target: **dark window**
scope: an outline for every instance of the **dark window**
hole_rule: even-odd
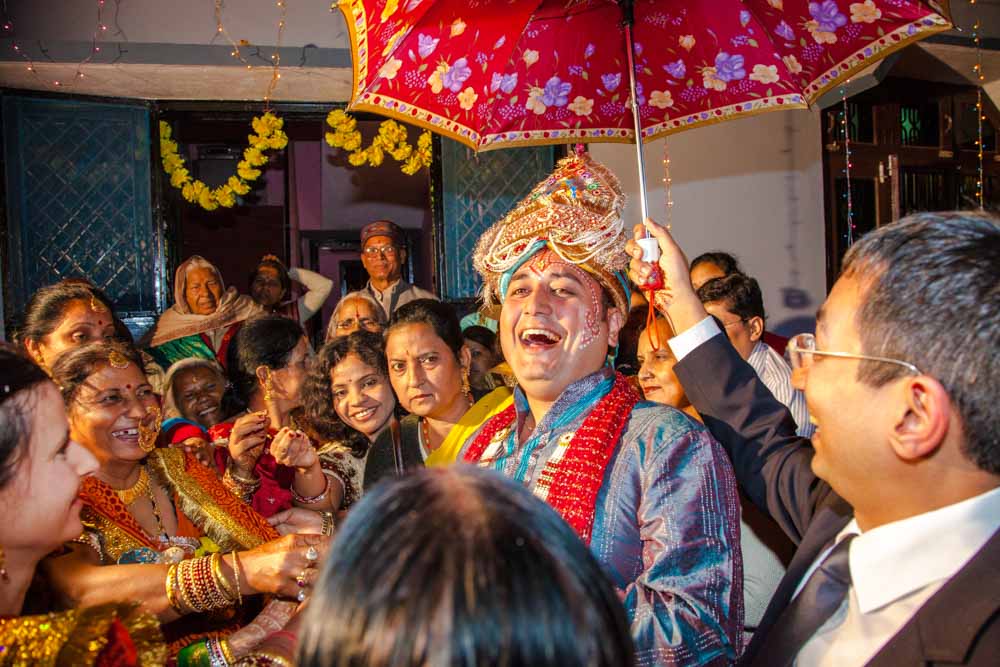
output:
[[[935,101],[917,105],[904,105],[900,107],[900,116],[901,144],[905,146],[939,146],[940,142],[939,133],[939,110],[938,105]]]

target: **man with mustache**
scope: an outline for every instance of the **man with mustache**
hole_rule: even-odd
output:
[[[673,408],[644,402],[610,363],[629,304],[624,247],[627,238],[622,219],[624,197],[615,176],[584,154],[567,158],[511,212],[482,236],[473,263],[485,281],[485,304],[502,303],[499,326],[500,345],[518,383],[513,405],[489,420],[465,445],[459,458],[498,471],[524,484],[556,509],[590,547],[617,588],[629,618],[639,665],[727,663],[738,656],[743,618],[738,503],[733,475],[722,449],[699,424]]]

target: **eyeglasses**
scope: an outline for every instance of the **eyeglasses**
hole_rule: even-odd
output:
[[[381,255],[385,257],[395,256],[398,252],[399,249],[395,246],[389,245],[384,246],[369,246],[363,249],[364,254],[370,257],[374,257],[377,255]]]
[[[368,318],[361,318],[357,320],[353,318],[337,321],[336,328],[342,330],[353,329],[357,323],[358,328],[359,327],[372,332],[377,332],[381,330],[381,327],[376,320]]]
[[[923,374],[916,366],[908,362],[885,357],[839,352],[825,351],[816,349],[816,340],[814,335],[806,333],[797,335],[790,339],[787,347],[793,369],[803,368],[808,369],[813,365],[813,359],[814,355],[864,360],[895,364],[904,368],[916,375]]]
[[[747,318],[742,318],[736,321],[726,322],[722,322],[723,328],[728,328],[735,325],[740,324],[747,322]]]

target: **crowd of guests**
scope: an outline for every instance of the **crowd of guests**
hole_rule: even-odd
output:
[[[817,331],[785,339],[768,332],[760,287],[727,252],[708,253],[689,262],[665,229],[650,221],[630,232],[623,223],[624,197],[613,174],[584,154],[569,158],[481,239],[472,260],[484,283],[482,307],[469,317],[401,278],[406,256],[403,232],[390,221],[375,221],[361,232],[362,261],[371,279],[364,289],[341,296],[319,340],[303,329],[333,291],[331,280],[266,256],[251,273],[248,294],[240,294],[207,259],[191,256],[175,272],[173,305],[146,336],[135,342],[103,292],[80,279],[38,289],[22,315],[14,342],[0,346],[0,568],[0,664],[195,665],[704,665],[993,664],[1000,649],[995,563],[1000,562],[1000,425],[996,416],[1000,229],[992,217],[968,214],[918,215],[878,230],[857,243],[818,318]],[[660,257],[647,262],[635,239],[648,233],[658,240]]]

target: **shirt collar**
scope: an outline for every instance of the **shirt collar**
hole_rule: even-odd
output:
[[[397,289],[405,289],[409,284],[400,279],[389,285],[386,289],[381,291],[373,286],[370,279],[367,286],[369,290],[375,294],[380,298],[384,298],[385,295],[390,295]]]
[[[849,558],[852,582],[861,613],[869,613],[930,584],[951,578],[984,546],[1000,525],[1000,487],[953,505],[881,526],[861,533],[855,519],[838,535],[837,541],[852,533],[859,533],[850,546]]]
[[[536,425],[535,432],[540,429],[547,430],[551,422],[560,414],[575,404],[588,393],[592,391],[600,384],[613,376],[614,372],[609,366],[603,366],[602,368],[568,385],[546,414],[541,423]],[[514,403],[517,418],[516,422],[519,427],[530,412],[530,406],[521,386],[517,386],[514,391]]]

